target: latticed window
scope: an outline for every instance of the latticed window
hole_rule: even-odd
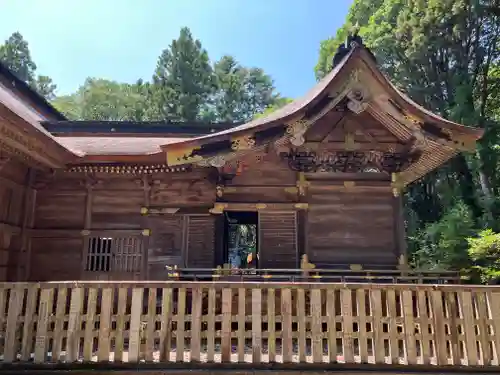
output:
[[[86,271],[95,272],[140,272],[142,267],[142,241],[140,237],[87,237],[87,248]]]

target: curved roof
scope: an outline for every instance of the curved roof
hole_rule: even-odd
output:
[[[208,135],[187,139],[183,141],[166,144],[161,147],[166,151],[174,148],[191,146],[210,143],[243,133],[259,130],[263,130],[276,124],[281,124],[291,120],[314,105],[319,98],[325,93],[331,90],[339,80],[340,76],[344,76],[344,71],[350,71],[350,66],[357,60],[365,64],[377,77],[380,82],[391,95],[392,98],[400,101],[406,104],[412,112],[417,112],[416,115],[425,117],[440,126],[451,129],[455,129],[461,132],[470,135],[476,139],[482,138],[483,129],[469,127],[447,120],[433,113],[419,105],[399,90],[390,81],[378,68],[371,54],[362,46],[355,46],[339,63],[304,96],[265,116],[253,120],[249,122],[233,128]]]

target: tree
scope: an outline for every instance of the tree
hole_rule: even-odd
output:
[[[163,51],[158,60],[156,70],[153,78],[151,96],[152,111],[151,115],[158,119],[176,121],[194,121],[199,119],[205,105],[215,90],[214,78],[207,51],[203,49],[200,41],[194,39],[189,29],[185,27],[181,29],[178,39],[172,41],[171,45]]]
[[[135,84],[120,83],[103,79],[87,78],[84,84],[73,95],[60,96],[53,101],[54,106],[66,115],[69,119],[79,119],[109,121],[132,120],[139,121],[145,119],[146,105],[146,88],[140,80]]]
[[[6,40],[4,44],[0,46],[0,60],[20,79],[24,81],[34,88],[41,95],[50,100],[55,97],[56,86],[49,77],[41,75],[37,76],[35,74],[37,67],[31,57],[28,44],[27,42],[19,32],[15,32]]]
[[[261,113],[271,106],[275,105],[280,98],[276,91],[270,76],[266,74],[262,69],[256,68],[247,68],[241,65],[231,56],[223,56],[220,60],[215,63],[213,68],[216,82],[216,90],[211,100],[212,104],[213,117],[220,121],[228,121],[241,122],[250,120],[256,113]]]

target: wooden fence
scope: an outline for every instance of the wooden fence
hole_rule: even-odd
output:
[[[33,361],[37,363],[72,362],[247,362],[258,364],[270,362],[394,364],[427,365],[499,365],[498,350],[500,346],[500,288],[451,285],[391,285],[322,283],[188,282],[51,282],[45,283],[0,283],[0,358],[4,363]]]

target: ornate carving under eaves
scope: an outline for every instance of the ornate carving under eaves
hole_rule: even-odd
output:
[[[222,167],[226,164],[226,160],[224,156],[222,155],[218,155],[208,159],[208,164],[213,167],[217,168],[221,168]]]
[[[306,120],[301,119],[301,120],[296,121],[289,125],[288,125],[286,130],[289,135],[291,135],[290,140],[291,144],[297,147],[302,145],[305,141],[304,135],[305,133],[308,129],[310,125],[310,123]]]
[[[392,173],[391,176],[391,186],[394,197],[396,197],[400,196],[400,195],[403,190],[405,186],[404,182],[401,178],[400,174],[398,173]]]
[[[408,168],[410,164],[416,161],[420,154],[416,152],[412,154],[389,153],[378,151],[361,152],[357,151],[327,152],[319,154],[313,151],[293,152],[282,153],[282,157],[287,159],[289,167],[294,171],[305,172],[342,172],[346,173],[361,172],[372,172],[377,171],[389,173],[400,172]]]
[[[240,151],[252,149],[255,145],[256,142],[254,137],[250,135],[245,135],[237,137],[236,137],[231,140],[231,146],[232,150],[236,151]]]
[[[349,91],[347,95],[348,100],[347,104],[347,108],[355,114],[359,114],[366,110],[369,104],[369,94],[367,88],[357,87]]]

